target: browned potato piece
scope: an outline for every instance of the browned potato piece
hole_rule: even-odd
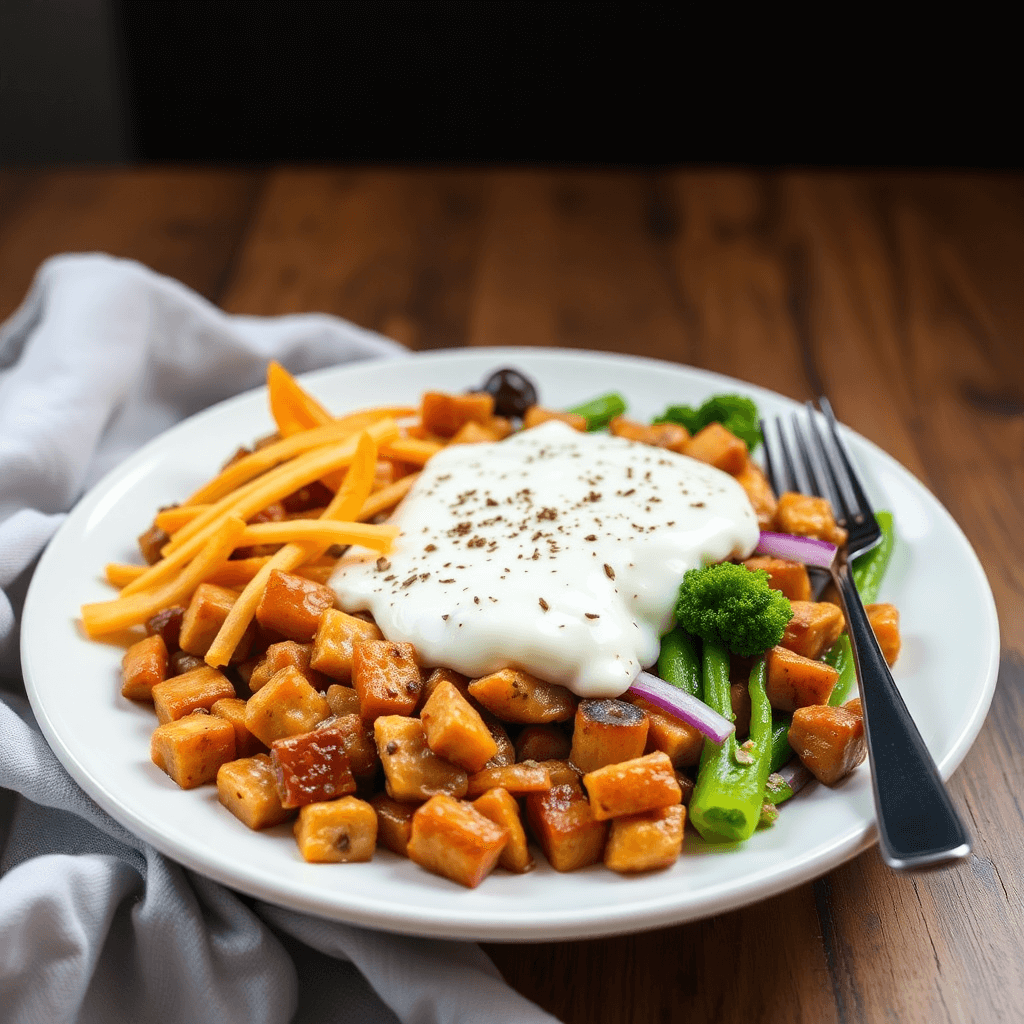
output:
[[[901,647],[901,639],[899,627],[899,613],[896,607],[889,603],[877,603],[867,605],[865,609],[871,626],[887,663],[891,666],[897,661]]]
[[[178,676],[194,670],[198,668],[206,667],[204,659],[179,650],[170,655],[168,669],[168,678]]]
[[[209,583],[202,583],[196,589],[182,619],[179,636],[179,646],[183,651],[200,657],[206,654],[238,596],[236,591]],[[248,630],[236,649],[233,660],[240,661],[246,658],[254,633]]]
[[[439,793],[421,807],[413,815],[411,836],[407,848],[407,857],[426,869],[473,889],[493,870],[508,840],[508,831],[483,815],[470,804]]]
[[[375,740],[385,775],[387,793],[394,799],[409,802],[422,802],[439,793],[462,797],[467,791],[468,777],[465,771],[433,753],[427,744],[422,724],[418,719],[395,715],[378,717],[374,723]]]
[[[648,732],[648,721],[646,713],[635,705],[617,700],[584,700],[577,706],[570,759],[584,774],[606,765],[630,760],[643,754]]]
[[[428,702],[434,691],[442,682],[447,682],[453,685],[464,697],[469,698],[469,678],[448,668],[434,668],[423,685],[422,698],[424,705]]]
[[[283,807],[277,790],[275,774],[268,754],[258,754],[254,756],[231,761],[221,765],[216,776],[218,795],[221,804],[252,830],[258,830],[282,823],[292,817],[294,812]]]
[[[622,437],[628,440],[685,454],[690,435],[686,428],[678,424],[668,423],[647,425],[631,420],[624,416],[619,416],[612,419],[609,425],[609,430],[612,435]]]
[[[709,464],[725,472],[735,475],[744,470],[748,462],[748,452],[746,443],[719,423],[712,422],[693,436],[687,446],[685,454],[690,457]]]
[[[366,640],[356,642],[353,647],[353,661],[352,684],[359,697],[362,716],[370,722],[382,715],[411,715],[417,706],[422,688],[422,681],[413,646],[408,643],[399,643],[383,640]]]
[[[620,873],[631,873],[668,868],[678,859],[682,846],[686,811],[682,805],[676,804],[640,814],[618,817],[612,821],[603,860],[607,867]]]
[[[424,429],[445,438],[452,438],[465,423],[472,421],[481,424],[486,424],[494,414],[494,397],[487,393],[479,392],[458,395],[429,391],[423,394],[421,408],[421,421]]]
[[[490,430],[489,423],[483,424],[473,421],[468,421],[460,427],[448,443],[452,445],[486,443],[492,443],[499,440],[498,436]]]
[[[551,759],[537,763],[539,767],[543,768],[548,771],[552,787],[569,784],[574,785],[581,784],[582,775],[577,768],[566,759]]]
[[[147,564],[152,565],[161,559],[161,550],[168,542],[170,538],[166,532],[154,524],[138,537],[139,548]]]
[[[479,711],[481,717],[491,734],[497,746],[497,753],[489,759],[484,768],[500,767],[514,764],[516,760],[515,748],[504,727],[498,719],[485,709],[481,707]]]
[[[211,714],[229,721],[235,729],[236,737],[236,758],[248,758],[260,753],[266,752],[266,746],[245,727],[246,702],[234,696],[223,698],[215,702],[210,709]]]
[[[534,762],[525,762],[507,766],[487,768],[469,777],[466,796],[474,798],[493,788],[502,788],[515,795],[544,791],[551,788],[551,778],[546,768]]]
[[[331,724],[343,737],[353,775],[358,779],[370,778],[375,774],[380,764],[372,725],[364,721],[359,714],[348,714],[337,717]]]
[[[451,682],[443,681],[435,689],[420,714],[428,744],[435,753],[471,772],[479,772],[498,751],[498,746],[480,715]]]
[[[247,702],[245,724],[249,731],[269,747],[275,740],[309,731],[330,714],[330,707],[323,695],[316,691],[294,666],[288,666],[279,672]]]
[[[271,747],[271,756],[282,806],[290,808],[331,800],[354,792],[357,786],[351,771],[344,738],[341,731],[331,726],[325,726],[312,731],[275,740]]]
[[[529,851],[525,831],[522,824],[518,802],[506,789],[495,788],[489,790],[473,802],[474,808],[497,825],[506,829],[508,833],[508,840],[499,857],[499,866],[516,873],[524,873],[533,869],[535,865],[533,858]]]
[[[670,714],[643,698],[632,698],[632,703],[645,712],[648,718],[648,730],[644,753],[659,751],[666,752],[675,768],[695,765],[699,762],[704,743],[704,736],[694,727]]]
[[[513,431],[513,427],[511,421],[505,417],[497,416],[491,416],[486,424],[487,427],[495,437],[499,441],[509,437]]]
[[[568,720],[575,713],[577,699],[567,688],[544,682],[520,670],[505,669],[473,681],[469,687],[470,694],[491,712],[504,721],[523,724],[541,724]]]
[[[205,666],[166,680],[155,685],[152,690],[152,697],[157,718],[162,723],[182,718],[200,709],[208,712],[216,701],[235,696],[234,686],[219,670]]]
[[[798,709],[794,714],[788,736],[790,744],[805,766],[823,783],[833,786],[864,760],[866,753],[862,715],[851,708],[814,705]]]
[[[294,827],[294,833],[302,856],[308,862],[363,862],[371,860],[376,846],[377,816],[371,804],[351,796],[346,796],[340,799],[308,804],[302,807]]]
[[[599,820],[638,813],[680,803],[682,794],[670,760],[666,754],[659,751],[630,761],[606,766],[585,775],[583,780],[595,818]]]
[[[781,532],[816,538],[840,546],[846,543],[847,532],[836,524],[831,506],[827,499],[791,492],[787,492],[779,496],[775,519],[775,527]]]
[[[160,634],[169,652],[174,652],[180,648],[180,632],[182,620],[186,609],[181,605],[174,605],[158,612],[146,622],[146,630],[148,635]]]
[[[517,738],[515,745],[516,761],[532,761],[560,760],[569,758],[571,747],[571,739],[559,728],[552,725],[532,725],[524,728]]]
[[[351,682],[353,646],[355,642],[365,640],[383,640],[383,635],[376,625],[333,608],[328,608],[323,612],[315,635],[310,662],[311,668],[345,684]]]
[[[787,625],[780,646],[813,660],[820,658],[838,639],[845,627],[845,619],[842,611],[837,605],[827,602],[791,601],[793,616]]]
[[[556,786],[546,792],[529,794],[526,798],[527,817],[533,834],[553,868],[561,873],[576,870],[601,861],[608,831],[608,823],[595,818],[591,806],[578,781]]]
[[[408,856],[407,848],[412,828],[412,819],[419,805],[399,802],[383,793],[378,793],[369,801],[376,811],[378,822],[378,843],[402,857]]]
[[[766,692],[773,709],[792,712],[801,707],[826,704],[839,676],[838,671],[824,662],[808,659],[783,647],[774,647],[766,655],[767,675]]]
[[[151,759],[183,789],[190,789],[214,781],[221,765],[235,759],[235,730],[228,721],[205,714],[195,714],[160,725],[154,730],[151,740]]]
[[[736,480],[743,488],[756,514],[759,526],[763,530],[771,530],[774,524],[777,507],[777,499],[763,471],[752,461],[748,458],[743,468],[734,474]]]
[[[270,645],[263,656],[253,668],[248,682],[249,688],[254,693],[260,689],[280,670],[290,665],[298,669],[315,688],[321,691],[327,690],[331,680],[310,667],[310,663],[312,648],[312,644],[301,644],[294,641],[282,641]]]
[[[334,606],[335,594],[326,586],[300,576],[274,569],[271,573],[256,611],[256,620],[263,627],[274,631],[286,638],[305,643],[313,640],[322,614]]]
[[[325,696],[332,714],[339,717],[347,715],[360,713],[360,706],[358,694],[350,687],[338,684],[334,684],[328,687]]]
[[[124,697],[135,700],[152,700],[152,687],[167,677],[168,663],[168,651],[162,636],[158,633],[137,642],[128,648],[122,660],[122,687],[121,692]]]
[[[681,790],[681,804],[685,806],[689,804],[695,785],[695,781],[682,772],[676,771],[676,778]]]
[[[812,592],[808,570],[801,563],[771,556],[755,556],[745,560],[743,564],[752,571],[763,570],[768,573],[770,587],[782,593],[791,601],[811,601]]]
[[[538,426],[543,423],[553,420],[564,422],[579,432],[586,432],[587,426],[587,421],[585,417],[574,413],[551,410],[535,405],[526,410],[523,421],[523,428],[528,429]]]

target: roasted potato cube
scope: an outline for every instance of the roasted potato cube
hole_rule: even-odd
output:
[[[643,754],[648,732],[648,719],[646,713],[637,706],[618,700],[584,700],[577,706],[570,759],[584,774],[606,765],[631,760]]]
[[[274,631],[287,639],[305,643],[313,640],[322,614],[334,605],[335,596],[329,587],[297,575],[274,569],[271,573],[256,611],[256,620],[263,627]]]
[[[485,392],[477,392],[459,395],[428,391],[423,394],[421,406],[421,422],[425,429],[444,438],[452,438],[467,421],[486,424],[494,414],[494,397]]]
[[[423,868],[470,888],[475,888],[494,868],[508,840],[508,830],[486,817],[471,805],[439,793],[417,810],[413,817],[411,837],[407,846],[407,856]]]
[[[846,543],[847,531],[839,527],[836,523],[831,505],[827,499],[791,492],[787,492],[779,496],[775,519],[775,527],[781,532],[816,538],[840,546]]]
[[[508,791],[499,787],[489,790],[473,802],[474,808],[497,825],[506,829],[508,833],[508,840],[499,857],[499,866],[516,873],[524,873],[533,869],[534,861],[529,851],[526,834],[522,824],[518,802]]]
[[[827,602],[791,601],[793,616],[787,625],[780,646],[813,660],[820,658],[838,639],[845,627],[845,619],[842,611],[837,605]]]
[[[218,769],[216,779],[220,803],[252,830],[258,830],[279,824],[293,816],[294,812],[283,807],[277,789],[275,774],[268,754],[257,755],[227,762]]]
[[[329,725],[312,731],[276,740],[271,746],[271,759],[283,807],[293,808],[312,803],[327,801],[355,792],[356,784],[351,771],[344,738],[340,730]]]
[[[548,772],[552,787],[569,784],[574,785],[581,784],[582,774],[578,768],[565,759],[550,759],[538,763],[538,767],[544,768]]]
[[[447,682],[453,685],[463,696],[469,699],[469,678],[448,668],[435,668],[430,673],[423,685],[422,692],[422,700],[424,705],[428,702],[434,691],[442,682]]]
[[[203,583],[197,587],[182,617],[179,635],[179,646],[183,651],[200,657],[205,656],[238,596],[236,591],[209,583]],[[248,630],[231,658],[236,661],[243,661],[248,653],[254,633]]]
[[[839,671],[823,662],[809,659],[778,645],[766,654],[767,673],[766,692],[772,707],[778,710],[791,712],[801,707],[826,704],[839,676]]]
[[[788,737],[791,746],[805,766],[823,783],[833,786],[864,760],[866,753],[862,715],[849,708],[814,705],[798,709],[794,714]]]
[[[628,440],[685,454],[690,435],[686,428],[679,424],[669,423],[647,425],[631,420],[624,416],[619,416],[612,419],[609,425],[609,430],[612,435],[622,437]]]
[[[350,687],[338,684],[334,684],[328,687],[325,695],[332,714],[339,717],[360,713],[360,706],[358,694]]]
[[[330,707],[325,697],[313,688],[305,677],[293,666],[288,666],[279,672],[247,702],[245,724],[249,731],[269,747],[275,740],[309,731],[330,714]]]
[[[168,534],[154,524],[138,537],[139,549],[148,565],[152,565],[161,559],[161,551],[170,539]]]
[[[270,645],[263,656],[254,667],[248,681],[249,689],[254,693],[263,687],[280,670],[291,665],[298,669],[314,688],[324,692],[329,686],[331,681],[325,676],[311,668],[310,664],[312,649],[312,644],[301,644],[294,641],[282,641]]]
[[[744,467],[734,474],[735,479],[743,488],[755,512],[760,529],[769,530],[773,528],[777,507],[777,499],[763,471],[748,458]]]
[[[266,753],[266,746],[245,727],[246,701],[236,697],[225,697],[215,702],[210,709],[211,714],[229,721],[235,729],[236,737],[236,758],[248,758],[260,753]]]
[[[901,648],[901,637],[899,627],[899,613],[896,607],[889,603],[876,603],[865,606],[870,624],[887,663],[891,666],[895,664]]]
[[[482,707],[478,709],[482,719],[490,732],[497,746],[497,753],[490,758],[484,768],[500,767],[514,764],[516,760],[515,748],[504,727],[498,719]]]
[[[604,855],[604,862],[607,867],[620,873],[633,873],[668,868],[677,860],[682,848],[685,818],[685,809],[680,803],[639,814],[613,818]]]
[[[167,676],[169,659],[166,645],[162,636],[157,633],[137,642],[128,648],[122,660],[122,685],[121,692],[124,697],[135,700],[152,700],[152,687],[165,680]]]
[[[358,779],[370,778],[375,774],[380,764],[372,725],[364,721],[359,714],[350,713],[336,718],[331,724],[343,737],[353,775]]]
[[[545,767],[533,762],[524,762],[507,766],[487,768],[469,777],[466,795],[472,799],[493,788],[502,788],[517,796],[532,792],[542,792],[552,787],[549,773]]]
[[[632,698],[632,703],[645,712],[648,719],[647,739],[643,753],[661,751],[667,754],[675,767],[684,767],[698,764],[703,750],[704,736],[694,727],[670,714],[643,698]]]
[[[194,714],[160,725],[154,730],[151,740],[151,760],[183,789],[190,789],[214,781],[221,765],[235,759],[235,730],[226,720],[205,714]]]
[[[496,716],[504,721],[523,724],[542,724],[569,719],[575,712],[577,699],[569,690],[559,685],[547,683],[520,670],[506,669],[474,680],[469,687],[470,695]]]
[[[595,818],[599,820],[634,814],[680,803],[682,794],[669,757],[660,751],[630,761],[606,766],[584,775],[583,780]]]
[[[579,432],[586,432],[588,422],[584,416],[573,413],[547,409],[540,406],[535,405],[526,410],[523,420],[523,428],[528,429],[538,426],[543,423],[553,420],[564,422]]]
[[[498,746],[480,715],[451,682],[443,681],[436,687],[420,713],[428,744],[435,753],[471,772],[479,772],[498,751]]]
[[[408,643],[396,643],[384,640],[357,641],[353,648],[353,662],[352,685],[360,700],[361,713],[365,719],[371,721],[382,715],[411,715],[417,706],[422,688],[422,681],[413,646]]]
[[[158,721],[164,723],[184,717],[199,709],[209,711],[216,701],[229,697],[235,697],[234,685],[218,670],[205,666],[166,680],[155,685],[152,690],[152,697]]]
[[[513,426],[511,421],[507,418],[495,415],[489,418],[485,425],[494,435],[497,441],[503,440],[511,435],[513,431]]]
[[[172,653],[180,648],[180,632],[183,617],[186,609],[181,605],[174,605],[158,612],[146,622],[146,630],[148,635],[160,634],[169,653]]]
[[[187,653],[179,649],[170,655],[168,669],[168,678],[178,676],[206,666],[204,659]]]
[[[373,725],[378,754],[384,769],[387,793],[394,799],[409,802],[423,802],[440,793],[461,797],[465,795],[468,784],[468,776],[464,770],[433,753],[427,744],[422,724],[418,719],[396,715],[377,718]]]
[[[571,739],[559,728],[552,725],[532,725],[524,728],[520,733],[515,743],[516,761],[540,761],[568,759],[571,748]]]
[[[371,804],[351,796],[346,796],[336,800],[307,804],[301,808],[293,830],[303,858],[309,862],[327,863],[365,862],[371,860],[376,846],[377,816]]]
[[[492,443],[500,439],[491,430],[488,424],[482,424],[475,421],[468,421],[462,425],[449,441],[450,445],[485,443]]]
[[[376,811],[378,822],[378,843],[402,857],[408,856],[407,849],[412,829],[412,819],[419,805],[399,802],[380,792],[369,801]]]
[[[810,579],[806,567],[799,562],[768,556],[755,556],[745,560],[743,564],[752,571],[765,570],[768,574],[770,587],[780,592],[791,601],[810,601],[812,594]]]
[[[686,448],[685,454],[694,459],[704,462],[732,475],[740,474],[748,465],[748,450],[745,442],[719,423],[712,422],[692,437]]]
[[[576,782],[555,786],[548,791],[529,794],[526,798],[527,815],[531,830],[553,868],[561,872],[573,871],[601,861],[608,831],[607,822],[596,819],[580,784]]]
[[[323,612],[314,639],[310,664],[313,669],[341,682],[350,683],[352,674],[353,643],[364,640],[383,640],[383,635],[376,625],[332,607]]]

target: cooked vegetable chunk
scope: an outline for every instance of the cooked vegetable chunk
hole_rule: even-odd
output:
[[[591,805],[577,780],[566,784],[555,786],[546,792],[529,794],[526,799],[527,814],[531,830],[553,868],[561,872],[573,871],[601,861],[608,830],[607,822],[595,818]]]
[[[553,420],[557,420],[567,424],[577,431],[583,432],[587,431],[587,421],[584,416],[574,413],[546,409],[535,405],[526,410],[523,420],[523,428],[528,429],[538,426],[543,423]]]
[[[443,681],[436,687],[420,713],[428,744],[435,753],[471,772],[478,772],[498,751],[497,743],[479,714],[451,682]]]
[[[748,450],[745,442],[718,423],[711,423],[692,437],[684,453],[690,457],[709,464],[723,471],[734,475],[740,473],[748,464]]]
[[[362,719],[358,713],[350,713],[329,720],[329,724],[342,735],[353,775],[358,779],[371,779],[381,764],[377,751],[373,726]]]
[[[842,611],[837,605],[827,602],[791,601],[793,614],[787,625],[779,645],[807,658],[817,659],[835,643],[845,628],[845,619]]]
[[[326,691],[325,696],[332,714],[339,717],[347,715],[360,713],[360,704],[358,695],[351,687],[333,683]]]
[[[238,596],[236,591],[209,583],[202,583],[196,589],[182,617],[179,635],[179,646],[183,651],[200,657],[206,654]],[[246,657],[254,635],[254,630],[247,630],[231,659],[240,662]]]
[[[256,610],[256,619],[262,627],[273,630],[288,639],[304,643],[314,640],[322,613],[334,606],[334,593],[326,586],[298,575],[275,569],[271,572],[265,589]]]
[[[634,759],[643,755],[649,726],[647,714],[640,707],[618,700],[584,700],[577,706],[570,759],[584,774],[607,765]]]
[[[377,815],[378,825],[377,843],[401,856],[408,857],[407,848],[411,833],[413,816],[420,805],[397,801],[383,793],[378,793],[369,800]]]
[[[865,609],[871,626],[887,663],[891,666],[897,661],[901,648],[901,637],[899,627],[899,613],[895,606],[889,603],[877,603],[867,605]]]
[[[271,746],[271,758],[282,806],[292,808],[318,802],[329,801],[354,792],[356,787],[346,750],[345,738],[339,729],[327,726],[312,731],[276,740]]]
[[[166,680],[155,685],[152,690],[152,697],[157,718],[162,723],[182,718],[199,709],[209,711],[215,702],[224,698],[235,696],[234,686],[220,671],[205,666]]]
[[[779,496],[775,519],[775,527],[781,532],[816,538],[840,546],[846,543],[847,532],[836,524],[831,506],[827,499],[793,492],[787,492]]]
[[[377,827],[377,815],[369,803],[351,796],[346,796],[341,799],[308,804],[302,807],[294,827],[297,844],[304,859],[310,862],[363,862],[371,860],[376,845]]]
[[[624,416],[617,416],[610,421],[609,428],[611,434],[639,443],[671,450],[681,454],[685,454],[690,435],[686,428],[678,424],[668,423],[647,425],[631,420]]]
[[[486,708],[504,721],[525,724],[541,724],[568,720],[575,713],[577,699],[569,690],[559,685],[547,683],[523,671],[512,669],[505,669],[473,681],[469,687],[470,694]]]
[[[330,714],[330,707],[323,695],[316,691],[294,666],[288,666],[279,672],[247,702],[245,724],[249,731],[269,747],[275,740],[309,731]]]
[[[152,616],[146,623],[146,630],[149,635],[158,634],[162,637],[169,653],[179,649],[180,630],[183,617],[186,609],[181,605],[175,605],[164,609]]]
[[[766,654],[767,672],[766,692],[772,706],[775,710],[792,712],[804,706],[826,704],[840,674],[836,669],[820,661],[812,660],[778,645]]]
[[[292,817],[294,812],[283,807],[278,793],[275,774],[269,757],[266,753],[230,761],[220,766],[216,778],[219,801],[250,829],[258,830],[278,824]]]
[[[280,670],[291,665],[298,669],[316,689],[324,691],[329,685],[331,681],[310,667],[312,644],[299,644],[294,641],[283,641],[269,645],[263,657],[254,667],[249,677],[249,687],[252,692],[258,691]]]
[[[328,608],[322,614],[313,643],[310,665],[315,670],[343,683],[350,683],[352,674],[353,644],[363,640],[383,640],[383,635],[377,626],[334,608]]]
[[[515,761],[542,761],[568,758],[571,750],[571,739],[559,728],[552,725],[532,725],[524,728],[517,738],[515,745]]]
[[[353,648],[352,684],[359,697],[362,716],[370,722],[382,715],[411,715],[418,704],[422,687],[421,673],[415,659],[415,652],[411,644],[379,640],[365,640],[356,642]]]
[[[265,745],[249,731],[245,724],[246,702],[238,697],[223,697],[215,702],[210,709],[211,714],[230,722],[235,729],[236,739],[236,758],[247,758],[266,751]]]
[[[746,559],[743,563],[750,571],[764,570],[768,574],[770,587],[782,593],[791,601],[810,601],[812,594],[809,574],[805,566],[797,562],[770,556],[762,555]]]
[[[507,831],[508,838],[499,858],[499,866],[516,873],[525,873],[535,866],[533,858],[529,851],[526,834],[521,820],[518,801],[506,790],[500,787],[489,790],[473,802],[474,808],[493,822]]]
[[[684,767],[698,764],[703,747],[704,737],[696,728],[668,713],[642,697],[634,697],[631,702],[646,713],[649,722],[646,744],[642,753],[661,751],[668,755],[674,767]]]
[[[162,636],[157,633],[137,642],[128,648],[122,660],[122,687],[121,692],[124,697],[135,700],[152,700],[152,687],[167,677],[169,659],[166,645]]]
[[[551,778],[546,768],[536,763],[525,762],[506,766],[487,768],[471,776],[468,781],[467,797],[474,798],[493,788],[502,788],[515,795],[545,791],[551,788]]]
[[[790,744],[802,762],[819,780],[828,785],[834,785],[864,760],[866,753],[862,715],[850,707],[810,706],[796,710],[788,735]]]
[[[622,874],[669,868],[678,859],[682,846],[686,811],[682,805],[677,804],[638,814],[619,817],[612,820],[604,856],[605,866]]]
[[[444,438],[453,437],[465,423],[473,421],[479,424],[487,424],[494,414],[494,397],[484,392],[480,392],[458,395],[435,392],[425,392],[422,397],[421,410],[421,422],[425,429]]]
[[[439,793],[414,813],[411,836],[407,848],[408,857],[426,869],[473,889],[493,870],[508,840],[508,830],[489,819],[469,804]]]
[[[214,781],[221,765],[235,759],[235,732],[231,724],[223,719],[200,713],[165,723],[155,728],[151,741],[151,757],[154,764],[165,772],[183,789],[190,789]]]
[[[752,461],[748,459],[744,467],[734,474],[736,480],[743,488],[756,514],[759,526],[763,530],[771,530],[774,524],[777,508],[777,499],[763,471]]]
[[[464,770],[433,753],[428,746],[422,723],[417,719],[395,715],[378,717],[374,723],[375,740],[385,775],[387,793],[394,799],[409,802],[422,802],[439,793],[460,797],[467,792],[468,776]]]
[[[670,760],[667,755],[660,751],[621,763],[609,765],[584,775],[583,781],[595,819],[600,820],[642,812],[680,803],[682,794]]]

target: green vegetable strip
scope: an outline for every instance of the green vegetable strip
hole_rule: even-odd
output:
[[[566,411],[586,417],[587,423],[587,431],[594,431],[606,427],[612,419],[626,412],[627,406],[622,396],[616,393],[608,393],[571,408]]]
[[[765,798],[767,802],[775,806],[781,804],[795,795],[794,791],[779,775],[769,776],[766,786]]]
[[[660,678],[699,699],[703,699],[703,681],[700,652],[697,639],[678,626],[663,637],[657,667]]]
[[[794,754],[788,740],[788,732],[793,718],[790,713],[775,711],[772,717],[772,740],[770,760],[770,772],[775,772],[789,761]]]
[[[766,672],[765,664],[762,658],[751,671],[749,686],[752,707],[749,741],[741,746],[733,734],[721,745],[705,740],[698,777],[690,804],[689,816],[702,836],[709,841],[739,841],[750,838],[760,819],[770,761],[772,732],[771,708],[765,692]],[[729,689],[729,654],[724,646],[704,641],[704,678],[706,702],[721,714],[732,717]]]

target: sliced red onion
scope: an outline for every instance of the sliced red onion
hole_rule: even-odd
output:
[[[719,714],[702,701],[683,690],[668,683],[650,673],[641,671],[627,692],[643,697],[664,710],[686,722],[717,743],[721,743],[736,730],[734,724]]]
[[[777,557],[800,562],[806,565],[827,569],[831,566],[837,550],[835,545],[818,539],[788,534],[762,531],[755,553]]]
[[[800,791],[813,777],[811,772],[795,757],[788,764],[779,769],[778,774],[794,794]]]

